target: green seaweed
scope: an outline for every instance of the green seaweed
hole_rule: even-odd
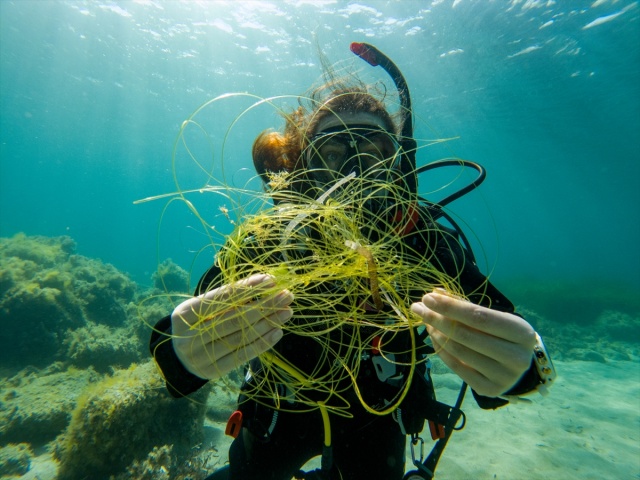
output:
[[[88,366],[87,358],[92,357],[96,359],[95,367],[104,371],[107,364],[121,365],[125,362],[138,361],[146,352],[137,345],[132,348],[131,343],[141,343],[134,333],[123,332],[117,329],[136,330],[139,322],[137,309],[130,306],[142,294],[138,285],[111,265],[75,254],[76,243],[68,237],[47,237],[18,234],[11,238],[0,238],[0,313],[5,321],[0,339],[0,362],[5,375],[12,375],[27,364],[41,368],[57,360],[73,363],[77,359],[77,366]],[[96,329],[94,325],[102,325],[115,332],[111,341],[107,335],[99,335],[103,340],[121,344],[115,352],[93,341],[79,348],[79,339],[88,340],[88,329],[104,334],[104,330]],[[80,355],[79,351],[87,352],[92,344],[106,355],[125,353],[116,361],[101,357],[97,351],[94,355]],[[130,336],[134,342],[121,340]]]
[[[152,276],[154,287],[165,292],[189,293],[189,276],[188,272],[179,266],[170,259],[167,259],[159,264],[157,270]]]
[[[66,368],[60,363],[56,363],[41,371],[31,368],[25,369],[14,376],[3,380],[0,389],[0,444],[27,442],[37,447],[52,440],[66,428],[70,419],[70,412],[75,406],[81,391],[90,383],[98,380],[99,376],[93,369],[81,370],[74,368]]]
[[[87,388],[78,400],[67,429],[57,442],[55,454],[60,463],[57,480],[84,478],[106,478],[123,472],[135,462],[144,462],[156,446],[173,445],[173,454],[184,457],[192,447],[202,441],[206,398],[211,388],[205,388],[189,399],[185,398],[177,400],[171,397],[164,387],[162,378],[151,361],[141,365],[133,365],[125,370],[120,370]]]
[[[26,474],[29,470],[34,453],[29,445],[24,443],[14,444],[11,443],[0,448],[0,471],[5,479],[8,476],[18,476]]]

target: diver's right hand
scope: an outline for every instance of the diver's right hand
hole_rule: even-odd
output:
[[[293,300],[293,295],[286,290],[263,296],[264,292],[275,285],[274,277],[264,274],[256,274],[233,284],[228,284],[187,300],[176,307],[171,316],[173,339],[173,347],[180,361],[189,372],[203,379],[216,379],[226,374],[235,368],[273,347],[283,336],[282,325],[292,317],[293,312],[289,306]]]

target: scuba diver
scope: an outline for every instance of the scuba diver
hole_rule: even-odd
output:
[[[447,293],[442,285],[428,292],[409,288],[410,310],[423,326],[417,343],[410,343],[407,331],[394,337],[396,355],[393,363],[377,343],[359,352],[357,377],[334,387],[348,403],[348,414],[334,415],[321,406],[324,393],[307,392],[310,398],[317,398],[319,408],[310,408],[264,369],[260,359],[274,351],[294,367],[283,368],[294,375],[317,373],[318,358],[325,358],[317,343],[285,328],[295,322],[311,322],[322,313],[323,306],[298,304],[290,290],[275,291],[276,278],[256,272],[233,284],[220,284],[220,266],[216,263],[200,280],[194,296],[177,306],[172,313],[158,322],[151,336],[150,350],[165,377],[168,390],[175,397],[184,397],[244,365],[245,377],[238,400],[238,410],[231,416],[226,432],[234,437],[229,453],[229,464],[211,475],[208,479],[338,480],[343,479],[394,480],[432,479],[438,460],[452,432],[465,424],[461,407],[467,384],[481,409],[496,409],[517,397],[537,391],[543,392],[555,379],[555,371],[541,339],[530,324],[517,314],[512,303],[481,274],[463,232],[441,207],[476,187],[485,177],[483,168],[470,162],[452,161],[478,170],[476,181],[435,205],[417,194],[417,174],[451,162],[416,168],[410,94],[401,72],[385,55],[370,44],[353,43],[350,50],[373,66],[381,66],[391,77],[397,88],[401,105],[400,115],[392,116],[385,105],[366,85],[333,80],[311,93],[311,107],[300,107],[286,117],[284,132],[266,131],[259,135],[253,145],[253,164],[266,186],[276,173],[293,174],[287,191],[306,199],[326,199],[354,178],[369,178],[395,185],[401,206],[382,189],[372,187],[360,206],[370,225],[385,217],[401,249],[415,267],[427,262],[456,282],[465,299]],[[455,406],[436,401],[428,356],[434,353],[464,381]],[[393,311],[377,294],[362,304],[361,317]],[[416,452],[424,442],[420,436],[426,422],[435,444],[427,458]],[[216,331],[204,341],[193,326],[202,320],[200,312],[207,309],[206,323]],[[252,393],[259,387],[274,393],[274,401],[257,401]],[[411,439],[412,469],[405,474],[407,435]],[[321,455],[321,467],[303,472],[305,463]],[[372,242],[378,241],[379,229],[372,227],[362,234]],[[409,355],[426,359],[415,365],[415,374],[409,375]],[[395,408],[387,408],[404,388],[406,394]],[[287,254],[275,251],[275,262],[288,263]],[[371,321],[366,328],[374,332],[365,338],[379,338]],[[275,206],[284,201],[276,191],[272,197]],[[344,330],[337,329],[326,336],[345,336]],[[324,359],[326,364],[336,365],[336,359]]]

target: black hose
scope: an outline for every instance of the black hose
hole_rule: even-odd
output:
[[[443,207],[473,190],[479,186],[486,179],[486,171],[480,164],[466,160],[451,158],[434,161],[416,169],[416,176],[426,171],[448,166],[461,166],[473,168],[478,171],[478,176],[471,183],[436,203],[438,206]]]

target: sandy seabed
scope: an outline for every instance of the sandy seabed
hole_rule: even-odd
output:
[[[466,399],[463,408],[467,416],[467,425],[464,430],[454,433],[438,467],[436,478],[445,479],[554,480],[571,480],[640,479],[640,363],[625,361],[601,363],[581,361],[555,362],[559,377],[549,396],[533,395],[530,403],[513,404],[494,411],[483,411],[473,405],[473,400]],[[453,399],[455,393],[448,389],[441,389],[440,399]]]
[[[463,430],[454,433],[441,459],[436,472],[435,480],[550,480],[605,480],[640,479],[640,364],[637,360],[601,363],[584,361],[555,362],[560,376],[548,396],[534,395],[529,397],[530,402],[513,404],[494,411],[485,411],[476,406],[469,393],[462,407],[468,420]],[[454,403],[457,395],[458,378],[451,374],[441,374],[434,377],[439,400]],[[33,462],[31,471],[20,480],[53,480],[55,476],[55,464],[44,455]],[[210,424],[207,428],[209,440],[220,454],[217,463],[224,464],[229,438],[222,435],[223,424]],[[427,454],[432,445],[428,432],[424,432]],[[411,468],[411,454],[407,449],[407,469]]]

